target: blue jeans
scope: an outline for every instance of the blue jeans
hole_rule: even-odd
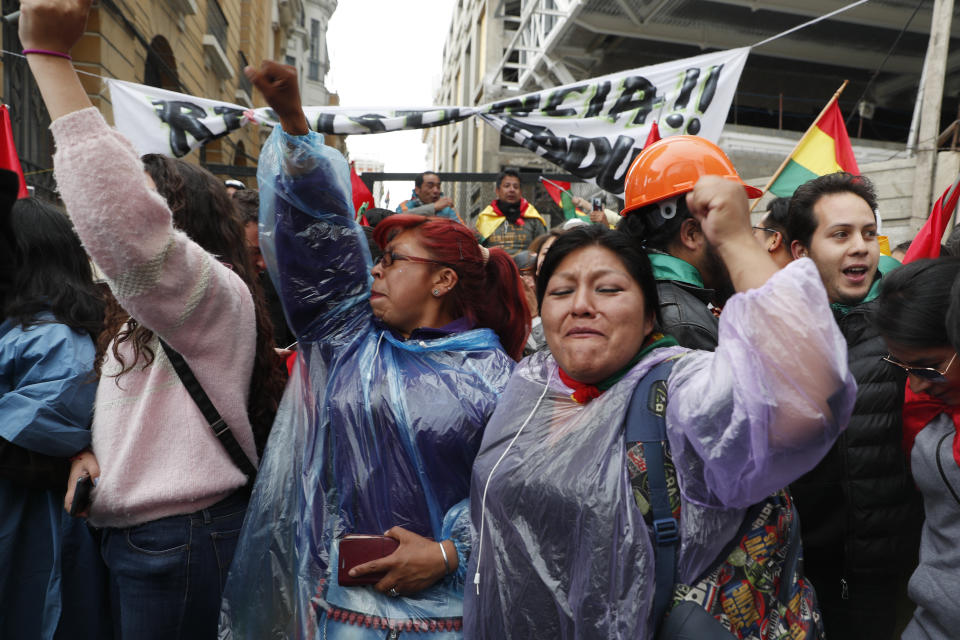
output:
[[[105,528],[100,549],[110,575],[111,599],[115,636],[123,640],[209,640],[216,637],[221,596],[242,525],[249,493],[240,491],[210,507],[188,515],[167,517],[129,528]]]

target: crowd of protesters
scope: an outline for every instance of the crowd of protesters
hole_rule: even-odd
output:
[[[648,145],[629,168],[621,216],[581,200],[593,213],[552,229],[522,194],[519,173],[506,169],[496,178],[496,198],[468,229],[442,193],[439,175],[425,171],[396,212],[369,208],[357,222],[346,161],[307,126],[293,68],[271,62],[244,71],[280,120],[259,154],[257,188],[217,178],[192,163],[137,152],[93,107],[66,54],[83,36],[90,0],[23,0],[19,34],[53,124],[55,175],[65,211],[34,198],[16,201],[17,175],[0,171],[0,553],[0,637],[149,639],[397,638],[419,633],[438,638],[952,638],[960,624],[960,548],[955,541],[960,501],[960,259],[941,257],[902,264],[879,251],[876,195],[868,179],[840,172],[811,180],[751,224],[748,201],[757,197],[716,144],[694,136],[675,136]]]

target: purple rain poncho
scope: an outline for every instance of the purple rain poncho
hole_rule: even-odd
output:
[[[651,534],[633,498],[625,464],[624,418],[634,387],[647,371],[668,357],[682,353],[668,380],[667,430],[682,495],[677,581],[688,584],[713,564],[737,530],[747,509],[807,471],[826,453],[850,417],[857,387],[848,369],[846,345],[832,317],[820,277],[812,261],[803,258],[774,275],[763,287],[733,296],[723,310],[716,352],[688,351],[678,346],[654,350],[597,400],[579,405],[557,375],[558,366],[550,353],[537,353],[518,365],[485,432],[472,477],[471,508],[475,540],[467,577],[464,623],[467,638],[651,638],[653,633],[650,617],[654,587],[654,560]],[[529,422],[510,445],[529,415]]]
[[[299,357],[278,412],[260,469],[226,588],[221,614],[220,638],[260,640],[266,638],[385,638],[389,628],[432,630],[428,637],[461,638],[463,581],[471,544],[468,503],[470,472],[486,424],[514,366],[491,329],[475,329],[435,339],[403,341],[375,322],[369,303],[371,260],[364,235],[353,219],[347,164],[338,152],[323,145],[321,135],[290,136],[276,127],[259,158],[258,180],[261,189],[260,244],[290,325],[299,339]],[[380,534],[396,525],[436,540],[453,539],[459,558],[460,570],[414,596],[391,598],[368,587],[340,587],[337,582],[337,539],[348,533]]]

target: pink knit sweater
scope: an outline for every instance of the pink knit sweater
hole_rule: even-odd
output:
[[[108,279],[113,294],[132,317],[161,336],[182,355],[248,455],[256,461],[250,422],[247,415],[248,388],[254,360],[256,335],[253,299],[242,280],[172,225],[171,213],[163,198],[149,187],[138,155],[128,141],[108,126],[95,107],[61,117],[50,126],[56,142],[55,175],[63,200],[86,249]],[[120,365],[109,350],[98,389],[93,422],[93,450],[102,469],[89,516],[95,526],[130,526],[172,515],[189,513],[217,503],[245,482],[180,381],[155,338],[150,346],[156,355],[154,363],[115,378]],[[126,363],[133,359],[129,342],[120,346]]]

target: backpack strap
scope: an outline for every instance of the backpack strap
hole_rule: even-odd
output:
[[[670,507],[665,466],[665,449],[667,438],[665,415],[667,403],[667,390],[666,381],[676,361],[673,357],[656,365],[638,382],[629,405],[626,418],[626,442],[642,442],[649,487],[655,550],[655,589],[652,614],[655,627],[659,627],[671,601],[676,578],[677,550],[679,541],[678,524]]]
[[[162,339],[158,340],[181,381],[212,429],[216,437],[220,442],[230,457],[235,466],[239,468],[247,477],[247,486],[252,485],[258,471],[244,452],[227,425],[200,384],[195,375],[181,354],[175,350]]]

